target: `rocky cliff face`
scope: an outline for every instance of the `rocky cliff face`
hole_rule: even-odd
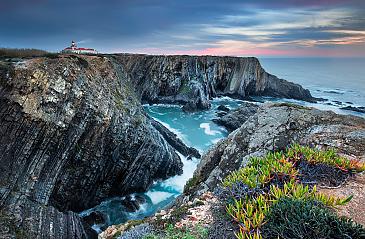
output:
[[[185,155],[199,156],[196,150],[186,147],[163,127],[146,116],[140,102],[157,103],[176,103],[183,104],[186,110],[206,109],[210,106],[209,99],[214,96],[227,95],[243,98],[253,95],[265,95],[308,100],[312,100],[310,93],[298,85],[279,79],[265,72],[256,58],[167,56],[128,55],[88,56],[62,55],[51,58],[34,58],[19,62],[0,62],[0,217],[2,237],[9,238],[19,237],[34,238],[82,238],[94,235],[89,227],[82,227],[82,222],[76,212],[92,207],[108,197],[146,190],[154,180],[163,179],[181,173],[182,164],[176,150]]]
[[[365,120],[359,117],[339,115],[329,111],[322,111],[305,107],[283,103],[284,104],[265,104],[258,109],[257,113],[253,112],[250,117],[247,117],[248,110],[239,109],[227,114],[225,117],[229,116],[234,120],[246,119],[239,128],[234,131],[225,139],[219,142],[204,155],[194,174],[194,186],[185,189],[186,196],[180,198],[180,202],[188,200],[209,191],[214,191],[224,177],[225,177],[231,172],[245,165],[248,159],[252,157],[265,155],[269,151],[284,149],[293,142],[305,145],[311,145],[322,148],[330,147],[335,149],[340,153],[350,157],[354,157],[361,160],[365,160]],[[240,117],[236,115],[241,112],[247,115]],[[252,107],[244,105],[243,107]]]
[[[201,109],[206,109],[210,107],[209,100],[213,97],[224,95],[245,99],[251,96],[261,95],[312,101],[316,100],[311,95],[309,91],[304,89],[299,85],[280,79],[266,72],[261,66],[257,58],[222,57],[204,56],[167,56],[133,55],[124,54],[114,56],[129,74],[134,84],[139,86],[137,90],[142,100],[149,103],[181,103],[186,111]]]
[[[230,111],[222,106],[220,109],[229,112],[219,118],[221,124],[230,129],[237,128],[226,138],[219,142],[203,155],[200,163],[191,180],[186,184],[183,195],[179,196],[173,206],[141,221],[139,225],[134,227],[129,224],[113,225],[98,236],[102,238],[110,238],[116,235],[121,234],[118,238],[140,238],[149,233],[153,233],[157,235],[166,229],[162,225],[169,223],[174,225],[177,232],[177,228],[189,228],[189,232],[193,232],[198,227],[203,226],[207,231],[207,238],[236,238],[234,232],[241,230],[235,221],[221,216],[226,214],[226,204],[222,196],[221,182],[228,174],[246,165],[249,158],[263,156],[270,152],[284,149],[293,143],[318,147],[322,149],[335,148],[339,154],[350,159],[365,161],[365,119],[359,117],[339,115],[329,111],[321,111],[316,109],[285,103],[257,105],[245,103],[240,108]],[[320,192],[345,198],[353,194],[353,198],[348,205],[340,209],[339,214],[352,218],[359,223],[364,224],[364,205],[365,191],[363,190],[365,183],[363,173],[358,177],[341,174],[341,170],[328,173],[327,169],[309,171],[318,176],[310,175],[309,184],[316,183]],[[231,190],[244,190],[242,184],[240,189],[236,188]],[[324,186],[317,182],[323,180]],[[201,229],[195,234],[200,235]],[[330,184],[334,182],[334,187]]]
[[[30,239],[38,235],[51,235],[68,238],[67,230],[81,238],[84,233],[76,214],[66,212],[69,210],[78,211],[94,206],[102,200],[111,196],[146,190],[154,180],[167,178],[182,172],[182,164],[178,155],[157,130],[151,125],[150,121],[145,115],[125,72],[110,59],[101,57],[78,57],[67,56],[54,59],[39,58],[11,65],[2,62],[0,84],[0,169],[0,207],[13,214],[18,207],[20,221],[17,226],[23,227]],[[31,227],[26,222],[28,215],[39,222]]]

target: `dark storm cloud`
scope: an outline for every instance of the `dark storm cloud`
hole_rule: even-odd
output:
[[[82,42],[86,45],[104,51],[131,51],[148,52],[152,49],[157,49],[171,53],[183,51],[199,52],[209,48],[225,47],[227,43],[239,47],[242,41],[242,47],[250,47],[257,43],[263,44],[256,47],[266,47],[279,48],[290,43],[302,45],[315,44],[317,40],[320,45],[338,43],[336,39],[353,41],[357,44],[361,43],[365,24],[364,15],[364,1],[316,0],[287,0],[279,1],[205,0],[198,1],[194,0],[179,1],[175,0],[110,0],[106,1],[84,0],[0,0],[0,46],[15,47],[33,47],[51,50],[58,50],[68,44],[72,40]]]

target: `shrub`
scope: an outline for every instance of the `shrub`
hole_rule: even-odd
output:
[[[27,57],[46,56],[52,56],[52,53],[47,52],[47,51],[36,49],[26,49],[8,48],[0,48],[0,57],[16,58]]]
[[[303,172],[300,167],[304,165],[319,165],[322,170],[317,170],[319,174],[325,171],[326,175],[332,175],[327,173],[333,170],[338,174],[338,170],[347,174],[363,171],[365,168],[364,164],[358,161],[352,160],[339,156],[335,151],[330,149],[323,151],[294,144],[283,152],[272,152],[261,158],[251,158],[247,166],[231,173],[223,181],[223,190],[219,191],[221,195],[227,197],[226,211],[239,226],[241,230],[235,235],[241,239],[258,239],[262,238],[261,231],[262,226],[270,220],[267,216],[273,207],[284,198],[288,198],[292,200],[301,200],[315,203],[331,207],[345,204],[351,200],[352,196],[345,198],[338,198],[317,192],[316,186],[303,185],[300,181],[302,177],[299,172]],[[309,175],[313,168],[307,167],[306,171]],[[332,230],[340,230],[343,224],[335,225],[340,227]]]
[[[142,238],[145,239],[203,239],[207,238],[208,234],[208,230],[200,226],[197,226],[191,229],[187,228],[188,227],[181,228],[177,228],[170,224],[163,233],[163,235],[149,234]]]
[[[270,211],[266,217],[267,221],[265,225],[262,228],[261,234],[263,238],[272,239],[280,238],[285,239],[300,238],[304,239],[319,238],[338,239],[349,238],[356,239],[365,238],[365,231],[363,227],[355,223],[350,219],[339,217],[332,211],[321,203],[316,201],[286,198],[282,198],[275,204],[271,207]]]

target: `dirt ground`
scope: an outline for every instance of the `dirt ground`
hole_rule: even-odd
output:
[[[352,177],[347,180],[341,187],[337,188],[318,188],[320,192],[327,194],[334,195],[340,197],[347,197],[353,195],[352,199],[347,205],[338,207],[337,211],[338,211],[339,215],[349,217],[353,219],[356,222],[365,226],[365,173],[363,172]]]

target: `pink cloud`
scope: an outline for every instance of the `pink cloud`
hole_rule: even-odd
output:
[[[254,56],[258,57],[267,56],[287,56],[294,57],[296,56],[313,57],[319,56],[324,57],[335,57],[358,56],[362,56],[365,54],[364,50],[352,50],[345,48],[341,49],[337,48],[320,48],[308,47],[288,49],[259,48],[255,49],[239,49],[229,48],[229,49],[217,47],[217,48],[194,49],[190,50],[169,50],[157,48],[147,48],[134,51],[135,52],[147,54],[168,55],[202,55],[225,56]]]

